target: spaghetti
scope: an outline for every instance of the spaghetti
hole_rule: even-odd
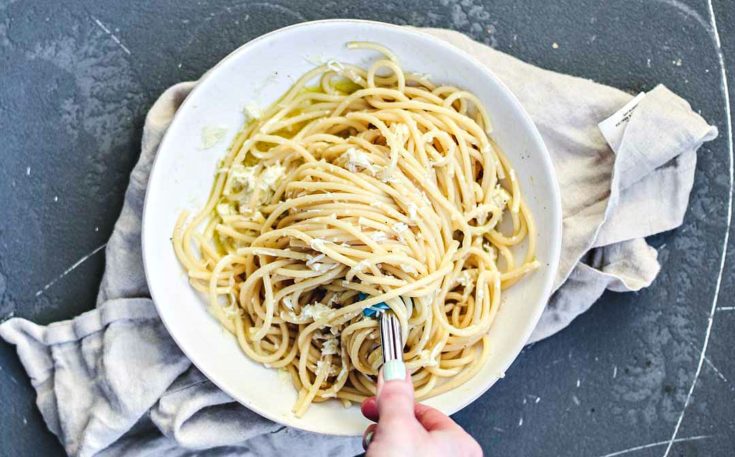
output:
[[[483,105],[473,94],[454,87],[435,85],[425,76],[403,71],[392,52],[373,43],[349,43],[350,48],[369,48],[383,54],[368,68],[330,61],[304,74],[284,96],[241,130],[219,167],[211,194],[204,208],[192,217],[183,212],[176,225],[173,240],[175,251],[193,286],[207,295],[211,312],[237,339],[246,356],[269,367],[286,370],[299,394],[293,412],[300,417],[312,403],[335,397],[347,405],[374,394],[381,358],[377,321],[362,316],[362,309],[385,302],[397,316],[405,341],[404,357],[419,399],[437,395],[464,383],[480,369],[489,355],[487,335],[500,304],[501,292],[536,267],[534,221],[522,198],[515,172],[489,136],[491,125]],[[517,253],[519,246],[526,246],[523,256]]]

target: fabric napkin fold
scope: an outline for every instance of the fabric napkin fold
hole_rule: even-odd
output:
[[[41,326],[17,317],[0,324],[0,336],[15,347],[37,393],[37,404],[49,428],[59,439],[72,456],[284,455],[297,449],[300,455],[351,456],[361,452],[359,439],[318,435],[280,426],[239,405],[208,381],[182,354],[164,328],[150,298],[143,270],[140,240],[141,215],[148,176],[158,146],[178,107],[196,83],[177,83],[160,96],[146,117],[140,159],[131,175],[123,209],[106,249],[106,268],[95,309],[68,321]],[[683,219],[693,181],[698,147],[717,136],[717,131],[692,110],[687,102],[660,85],[646,95],[633,113],[615,152],[608,146],[597,125],[632,99],[632,95],[588,80],[540,69],[474,41],[457,32],[437,29],[420,29],[470,53],[494,72],[513,92],[536,123],[552,157],[561,188],[563,212],[562,255],[554,293],[529,343],[555,334],[593,304],[605,290],[635,291],[650,285],[660,269],[656,251],[646,243],[645,237],[680,226]]]

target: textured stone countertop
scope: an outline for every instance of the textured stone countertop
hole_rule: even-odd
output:
[[[597,1],[591,0],[527,1],[307,1],[158,1],[0,0],[0,319],[15,314],[43,324],[72,317],[93,307],[105,251],[86,257],[106,242],[120,210],[128,175],[137,158],[144,115],[161,91],[177,81],[195,79],[237,46],[264,33],[297,22],[323,18],[350,17],[459,30],[498,49],[547,68],[589,78],[636,94],[662,83],[691,102],[694,109],[720,129],[720,138],[701,147],[689,212],[681,229],[653,237],[662,265],[661,275],[650,288],[638,294],[606,294],[591,310],[558,335],[526,348],[501,382],[454,418],[479,440],[489,456],[662,456],[672,439],[671,456],[735,456],[735,290],[735,236],[730,228],[733,162],[726,74],[735,74],[735,3],[724,0]],[[63,455],[62,448],[46,428],[34,403],[34,392],[12,347],[0,342],[0,456]]]

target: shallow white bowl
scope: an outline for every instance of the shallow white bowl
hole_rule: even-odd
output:
[[[479,374],[460,387],[425,402],[449,414],[456,412],[480,396],[502,375],[519,353],[534,327],[549,297],[560,251],[561,227],[560,198],[552,164],[539,133],[520,104],[507,88],[482,65],[460,50],[422,33],[382,23],[351,20],[332,20],[299,24],[267,34],[244,45],[225,58],[205,76],[181,106],[161,144],[149,181],[144,210],[142,236],[144,264],[151,293],[164,324],[181,349],[206,376],[235,399],[252,410],[279,423],[319,433],[359,436],[367,424],[356,407],[345,408],[337,402],[314,404],[303,417],[297,418],[290,412],[297,395],[290,381],[273,371],[253,362],[242,353],[234,337],[227,333],[207,311],[204,298],[193,290],[175,256],[170,239],[176,219],[183,209],[201,209],[211,188],[217,162],[225,154],[227,145],[244,123],[242,109],[249,101],[268,106],[290,87],[296,78],[314,67],[313,59],[323,57],[364,65],[376,56],[375,52],[346,50],[347,41],[371,41],[385,45],[398,55],[403,69],[430,74],[432,81],[456,85],[475,93],[486,106],[494,126],[494,136],[516,170],[526,199],[539,227],[538,252],[541,268],[505,293],[502,304],[491,330],[491,356]],[[227,129],[227,138],[212,149],[200,150],[202,129],[206,126],[221,126]]]

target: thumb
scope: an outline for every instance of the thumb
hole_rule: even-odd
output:
[[[463,429],[450,418],[438,410],[429,406],[423,404],[417,403],[415,409],[415,417],[428,432],[445,430],[450,431],[463,431]]]
[[[378,378],[377,399],[377,407],[380,420],[380,423],[399,421],[414,420],[414,395],[413,386],[404,364],[401,360],[392,360],[385,363]]]

